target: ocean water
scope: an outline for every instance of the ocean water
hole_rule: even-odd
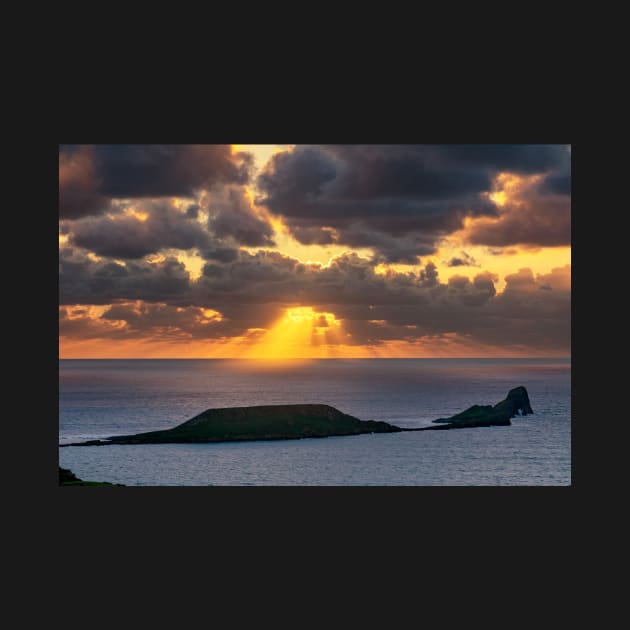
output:
[[[81,478],[135,486],[284,485],[434,486],[489,485],[571,485],[571,394],[570,359],[403,359],[340,360],[330,359],[272,363],[261,361],[215,360],[60,360],[59,365],[59,444],[172,427],[209,408],[270,404],[324,403],[364,420],[383,420],[402,427],[426,426],[435,418],[450,416],[474,404],[495,404],[505,397],[509,389],[521,385],[527,387],[534,415],[512,418],[512,426],[279,441],[203,444],[127,445],[96,447],[67,447],[59,449],[59,465],[70,469]]]

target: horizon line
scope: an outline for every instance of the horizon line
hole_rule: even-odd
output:
[[[519,360],[528,359],[551,360],[569,360],[573,357],[569,355],[567,356],[500,356],[492,357],[484,356],[472,357],[468,356],[436,357],[417,356],[409,357],[287,357],[283,358],[235,357],[58,357],[58,360],[100,360],[105,361],[110,360],[114,361],[131,360],[213,360],[282,362],[287,361],[334,360],[417,360],[421,359],[434,360]]]

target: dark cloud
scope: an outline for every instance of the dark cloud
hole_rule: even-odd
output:
[[[169,249],[198,250],[204,258],[229,262],[235,259],[239,245],[254,246],[273,246],[273,228],[268,219],[252,207],[242,189],[226,187],[221,191],[206,196],[203,201],[204,208],[209,214],[208,224],[201,223],[198,219],[200,206],[194,203],[182,209],[171,199],[142,200],[117,206],[118,212],[115,216],[108,215],[85,217],[72,223],[62,222],[63,232],[69,236],[68,243],[73,246],[84,248],[100,256],[123,259],[137,259]]]
[[[94,164],[101,182],[99,187],[101,192],[109,197],[122,198],[176,196],[193,196],[196,190],[210,187],[216,183],[232,183],[243,184],[247,182],[253,164],[251,155],[242,153],[238,157],[233,155],[229,145],[94,145]]]
[[[489,144],[470,144],[468,145],[441,145],[434,147],[443,158],[450,163],[470,165],[475,168],[487,168],[495,172],[504,171],[521,174],[531,174],[544,172],[558,167],[567,163],[571,159],[568,149],[565,145]]]
[[[409,264],[418,265],[420,256],[434,253],[435,249],[432,243],[423,241],[422,235],[402,236],[396,237],[373,228],[369,228],[364,224],[351,224],[343,232],[343,243],[348,246],[356,248],[372,248],[376,253],[374,258],[375,262]]]
[[[274,155],[270,161],[271,167],[262,172],[258,178],[258,185],[266,192],[272,195],[274,199],[283,204],[289,201],[300,202],[308,196],[317,196],[322,194],[324,185],[337,177],[337,169],[343,165],[337,163],[333,155],[319,147],[296,147],[293,151],[280,152]]]
[[[569,246],[571,242],[571,197],[564,195],[548,194],[534,185],[524,190],[508,202],[501,210],[498,220],[479,219],[471,224],[464,237],[472,244],[504,247],[512,245],[539,246]],[[502,254],[508,253],[501,250]]]
[[[396,318],[396,309],[404,305],[415,308],[438,302],[445,306],[478,305],[489,300],[495,295],[494,282],[497,278],[487,273],[479,273],[473,281],[463,277],[451,278],[447,284],[440,283],[437,270],[433,263],[427,264],[419,274],[388,271],[384,274],[376,273],[372,262],[353,253],[347,253],[332,260],[329,266],[308,265],[276,252],[259,252],[253,255],[241,251],[238,262],[225,266],[206,264],[203,275],[193,289],[195,301],[211,308],[219,308],[228,304],[250,305],[276,303],[286,307],[306,304],[318,306],[320,310],[337,313],[348,307],[356,318],[375,319],[371,311],[375,308],[393,309],[388,315]]]
[[[206,260],[212,260],[224,263],[234,262],[238,257],[240,251],[236,248],[225,246],[213,245],[211,246],[200,250],[200,255]]]
[[[506,204],[499,209],[498,220],[478,219],[471,224],[464,238],[474,244],[482,244],[492,246],[522,245],[532,247],[555,246],[568,246],[571,242],[571,174],[570,153],[567,147],[561,147],[560,161],[549,165],[552,169],[534,178],[517,181],[508,195]],[[502,254],[508,254],[510,250],[498,250]]]
[[[310,226],[292,225],[291,228],[292,235],[301,243],[305,245],[329,245],[338,242],[338,235],[334,229],[328,227]]]
[[[221,198],[216,194],[211,197],[207,207],[209,214],[209,221],[208,226],[212,233],[219,238],[231,238],[240,244],[248,246],[271,246],[275,244],[272,237],[274,232],[272,225],[267,219],[261,217],[251,205],[242,188],[226,188]]]
[[[79,309],[60,308],[59,323],[59,332],[61,336],[77,339],[102,338],[115,340],[142,339],[150,338],[155,341],[187,341],[195,339],[213,339],[225,337],[221,329],[221,317],[200,307],[176,307],[165,304],[134,303],[119,303],[109,308],[98,317],[90,317]]]
[[[99,191],[99,181],[93,161],[93,152],[91,146],[73,148],[72,150],[61,150],[59,154],[59,215],[61,219],[75,219],[80,217],[102,213],[109,207],[110,199]]]
[[[199,210],[200,208],[198,204],[190,204],[186,210],[186,216],[189,218],[193,219],[197,219],[198,218]]]
[[[341,195],[352,198],[410,199],[428,201],[457,198],[487,190],[491,182],[491,169],[473,162],[473,169],[467,164],[453,159],[449,145],[440,146],[432,145],[343,145],[326,147],[344,166],[340,169],[341,176],[329,187]]]
[[[419,278],[423,286],[428,287],[432,287],[437,286],[438,282],[438,274],[436,265],[432,262],[430,262],[420,271]]]
[[[526,174],[546,172],[550,169],[562,167],[569,159],[566,147],[558,145],[344,145],[301,146],[273,156],[257,179],[258,188],[262,193],[257,202],[282,217],[294,237],[303,244],[341,244],[356,247],[371,247],[388,262],[409,262],[418,256],[434,253],[440,239],[463,227],[465,217],[499,216],[498,209],[487,197],[496,175],[504,171]]]
[[[548,275],[534,276],[529,269],[508,276],[505,292],[497,294],[493,286],[497,276],[481,273],[472,281],[462,277],[451,278],[447,284],[438,283],[424,294],[425,299],[421,302],[416,295],[416,303],[390,304],[383,303],[349,309],[335,305],[334,311],[337,317],[344,317],[344,329],[349,331],[355,344],[369,343],[374,344],[389,340],[415,341],[425,339],[459,339],[466,343],[491,345],[497,353],[519,351],[527,353],[533,351],[566,353],[570,351],[571,302],[570,297],[570,266],[552,271],[559,289],[552,292],[538,290],[539,286],[549,280]]]
[[[69,238],[69,244],[84,248],[98,255],[124,259],[139,259],[149,254],[157,253],[163,249],[170,248],[186,250],[194,248],[204,249],[211,245],[212,240],[207,230],[197,221],[189,216],[188,212],[182,212],[170,201],[141,202],[133,206],[134,210],[146,216],[145,221],[132,214],[121,214],[114,218],[106,216],[98,217],[88,217],[74,223]]]
[[[563,145],[320,145],[300,147],[274,155],[256,180],[261,194],[256,203],[282,218],[293,235],[300,243],[371,248],[380,261],[416,264],[419,257],[435,253],[439,240],[462,228],[467,217],[500,218],[499,222],[481,221],[471,233],[471,242],[491,245],[522,244],[543,246],[565,244],[569,237],[570,151]],[[223,245],[273,246],[273,227],[263,211],[252,207],[241,186],[251,179],[253,155],[245,153],[233,154],[229,145],[62,145],[59,154],[60,218],[71,219],[121,212],[121,206],[111,200],[170,197],[194,197],[203,191],[212,238],[229,241]],[[164,239],[164,221],[154,220],[143,228],[126,217],[108,227],[104,221],[79,226],[72,243],[98,247],[107,255],[132,258],[159,251],[157,243],[168,241],[183,243],[172,247],[209,248],[208,238],[181,223],[174,228],[172,238]],[[497,173],[544,174],[539,186],[515,206],[498,209],[487,197]],[[192,202],[182,214],[190,220],[197,219],[200,205]],[[156,243],[138,244],[147,232],[147,240],[157,233]]]
[[[136,335],[140,337],[151,336],[159,339],[170,338],[178,340],[187,339],[219,338],[225,336],[225,331],[221,329],[222,318],[220,314],[198,307],[177,307],[166,304],[133,303],[131,304],[118,304],[111,307],[100,316],[102,320],[124,322],[127,334]]]
[[[464,251],[462,251],[459,256],[452,257],[450,260],[446,261],[446,265],[449,267],[466,266],[471,266],[478,267],[479,265],[474,258],[468,254]]]
[[[571,173],[553,173],[546,177],[543,181],[540,187],[540,192],[561,195],[571,195]]]
[[[169,257],[162,261],[151,263],[144,261],[129,261],[124,264],[106,260],[96,261],[69,247],[60,250],[59,274],[60,304],[108,304],[122,300],[142,300],[154,302],[170,302],[187,301],[191,292],[191,284],[190,277],[183,264],[173,257]]]
[[[495,256],[513,256],[519,254],[519,250],[515,248],[504,248],[492,247],[488,247],[484,250],[490,255]]]
[[[62,145],[59,156],[60,217],[70,219],[101,213],[107,209],[112,199],[173,197],[192,197],[200,189],[209,189],[216,185],[248,183],[253,164],[253,155],[246,153],[232,154],[230,145]]]
[[[298,301],[308,295],[309,286],[318,268],[314,266],[309,266],[277,252],[262,251],[252,254],[240,250],[238,259],[230,264],[222,265],[212,262],[205,265],[202,275],[194,287],[192,299],[198,304],[202,304],[210,308],[225,308],[228,304],[252,305],[278,302],[282,303]]]
[[[498,296],[490,312],[491,321],[498,329],[485,331],[485,336],[490,339],[509,339],[511,333],[513,344],[545,348],[545,343],[550,348],[570,351],[571,343],[571,276],[570,265],[554,269],[551,273],[535,276],[530,269],[521,269],[517,273],[506,276],[506,286],[502,294]],[[540,286],[548,285],[552,287],[552,291],[541,291]]]
[[[487,302],[496,295],[492,274],[477,274],[472,282],[467,277],[459,276],[453,276],[449,279],[447,284],[448,290],[447,297],[456,303],[458,302],[469,306],[479,306]]]
[[[570,292],[571,288],[571,265],[566,265],[565,267],[557,268],[546,274],[541,274],[536,277],[536,281],[549,287],[553,290],[557,290],[563,292]]]

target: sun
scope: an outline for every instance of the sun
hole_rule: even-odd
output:
[[[271,327],[267,330],[249,347],[242,353],[242,358],[277,359],[302,358],[325,358],[334,355],[334,346],[340,343],[343,334],[341,321],[337,319],[333,313],[316,311],[313,307],[295,307],[286,309],[284,315]]]

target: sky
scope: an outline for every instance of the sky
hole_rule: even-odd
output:
[[[571,297],[571,147],[564,145],[59,145],[59,358],[238,358],[265,359],[428,357],[570,357]]]

